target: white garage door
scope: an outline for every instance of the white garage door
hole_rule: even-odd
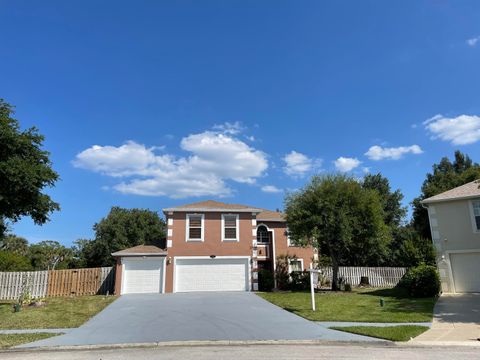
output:
[[[248,272],[249,258],[243,258],[185,259],[178,259],[177,257],[175,267],[175,292],[181,292],[204,291],[246,291],[249,289]]]
[[[470,253],[466,253],[450,254],[450,259],[454,283],[455,283],[455,290],[457,293],[480,292],[480,252],[474,252]]]
[[[124,265],[124,274],[123,279],[122,294],[141,293],[158,293],[162,292],[163,270],[163,264],[164,258],[154,257],[156,258],[123,258],[122,261]]]

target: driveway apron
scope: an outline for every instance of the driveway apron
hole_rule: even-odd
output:
[[[442,295],[435,306],[432,328],[416,338],[411,342],[478,342],[477,340],[480,336],[480,294],[459,294],[457,295]]]

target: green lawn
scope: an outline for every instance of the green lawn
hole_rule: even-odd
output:
[[[331,329],[352,333],[362,335],[384,339],[394,341],[407,341],[419,335],[430,328],[425,326],[409,325],[399,325],[397,326],[376,327],[374,326],[360,326],[338,327],[331,327]]]
[[[4,349],[25,343],[27,343],[59,335],[60,334],[44,333],[34,333],[32,334],[0,334],[0,349]]]
[[[351,292],[334,292],[328,291],[316,293],[316,312],[311,311],[311,296],[309,292],[272,292],[258,293],[258,295],[276,305],[307,319],[315,321],[385,322],[432,322],[433,307],[436,301],[435,297],[425,298],[411,298],[400,289],[355,289]],[[382,297],[385,301],[385,306],[381,307],[379,303]]]
[[[77,327],[99,312],[116,299],[113,295],[108,297],[102,296],[80,296],[78,297],[70,297],[46,298],[46,305],[42,307],[35,307],[23,308],[21,312],[15,313],[12,310],[12,303],[8,302],[0,303],[0,329],[31,329],[54,328],[68,328]]]

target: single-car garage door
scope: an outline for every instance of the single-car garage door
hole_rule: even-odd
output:
[[[480,292],[480,252],[473,252],[469,253],[456,253],[450,254],[450,259],[453,278],[455,286],[455,291],[459,293]]]
[[[122,262],[124,266],[123,269],[122,294],[141,293],[159,293],[163,292],[163,267],[164,257],[148,257],[146,258],[123,258]]]
[[[175,258],[175,292],[210,291],[245,291],[249,290],[249,258],[218,258]]]

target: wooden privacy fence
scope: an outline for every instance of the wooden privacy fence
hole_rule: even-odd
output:
[[[115,277],[113,267],[103,267],[101,268],[94,268],[42,271],[26,272],[0,272],[0,299],[7,300],[18,299],[23,292],[29,292],[32,297],[71,296],[89,295],[113,293]]]
[[[353,286],[359,286],[361,277],[368,277],[369,284],[374,287],[391,287],[396,286],[408,269],[404,267],[339,267],[339,271],[338,278],[342,277],[346,282]],[[332,267],[321,267],[320,269],[322,275],[331,282],[332,278]]]

